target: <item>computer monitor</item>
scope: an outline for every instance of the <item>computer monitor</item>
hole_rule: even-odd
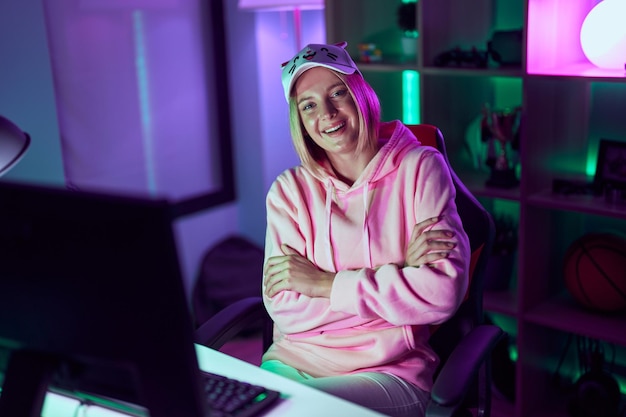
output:
[[[200,373],[194,349],[192,324],[182,282],[173,231],[170,205],[165,201],[74,191],[64,189],[20,184],[0,183],[0,349],[9,356],[0,397],[0,417],[40,416],[42,403],[50,383],[65,390],[89,391],[100,396],[139,404],[148,409],[151,417],[170,416],[200,417],[206,415],[201,397]]]

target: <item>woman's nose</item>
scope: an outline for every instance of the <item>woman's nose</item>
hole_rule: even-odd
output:
[[[324,103],[323,114],[322,112],[322,117],[326,118],[330,118],[334,117],[337,113],[337,110],[332,101],[329,100]]]

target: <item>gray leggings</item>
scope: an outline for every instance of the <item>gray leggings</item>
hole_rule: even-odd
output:
[[[379,372],[367,372],[327,377],[316,378],[276,360],[271,360],[262,363],[261,368],[323,391],[386,415],[396,417],[415,417],[424,416],[426,406],[430,398],[430,394],[393,375]]]

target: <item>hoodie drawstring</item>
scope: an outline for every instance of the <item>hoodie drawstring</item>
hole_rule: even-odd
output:
[[[331,228],[331,218],[332,200],[334,191],[334,187],[331,181],[327,179],[325,189],[326,189],[325,212],[325,222],[326,220],[325,229],[325,240],[327,243],[326,247],[327,251],[327,257],[329,261],[333,266],[334,270],[336,271],[336,267],[333,253],[333,249],[330,230]]]
[[[372,263],[370,243],[369,229],[368,225],[369,203],[369,181],[366,181],[364,185],[363,196],[363,207],[364,212],[363,219],[363,229],[364,239],[363,243],[364,259],[368,266],[371,268],[373,267]]]
[[[331,225],[332,207],[333,195],[337,192],[331,181],[326,181],[325,190],[326,188],[325,210],[324,214],[325,218],[324,238],[327,243],[326,247],[327,253],[327,258],[333,266],[336,271],[337,269],[335,262],[331,237]],[[370,243],[369,218],[369,202],[370,181],[365,181],[363,188],[363,192],[362,196],[363,200],[363,223],[362,227],[363,233],[363,258],[365,263],[369,268],[373,268]]]

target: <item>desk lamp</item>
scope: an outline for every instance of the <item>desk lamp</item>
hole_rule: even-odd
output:
[[[581,46],[585,55],[591,63],[600,68],[611,69],[624,70],[626,61],[626,27],[623,20],[626,13],[626,0],[605,0],[598,3],[588,14],[585,18],[581,27],[580,36]]]
[[[8,119],[0,115],[0,176],[4,175],[7,172],[16,164],[17,164],[24,155],[30,144],[30,136]]]

